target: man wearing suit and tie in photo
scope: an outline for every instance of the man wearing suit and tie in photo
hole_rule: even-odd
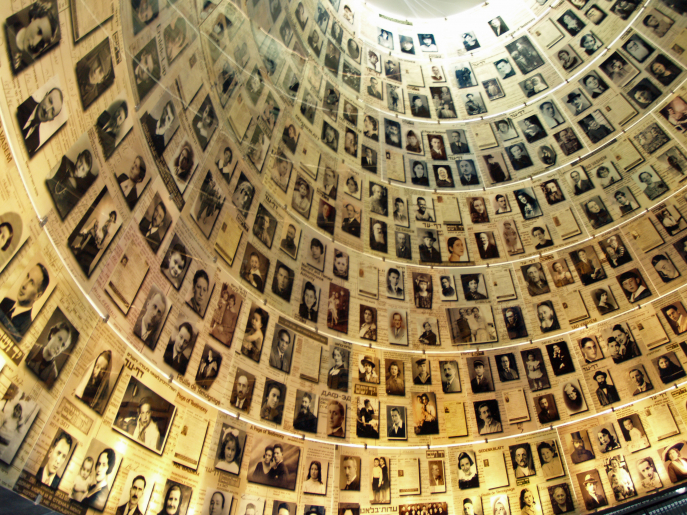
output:
[[[134,334],[140,338],[149,348],[154,349],[157,334],[163,317],[167,310],[167,302],[161,292],[151,292],[147,300],[143,310],[140,314],[138,319],[134,327]]]
[[[489,237],[487,233],[477,233],[476,236],[478,247],[479,254],[482,259],[489,259],[498,258],[499,254],[498,250],[496,246],[490,242]]]
[[[596,478],[591,474],[587,474],[584,478],[583,485],[584,489],[582,491],[586,509],[591,511],[608,505],[608,504],[602,489],[601,491],[597,488],[598,482]]]
[[[277,340],[273,342],[273,344],[269,360],[270,367],[271,366],[289,374],[291,359],[291,354],[290,350],[291,336],[286,329],[281,329],[278,333]]]
[[[461,391],[461,386],[458,374],[457,363],[454,361],[441,362],[442,378],[442,389],[444,393],[457,393]]]
[[[139,224],[139,229],[141,233],[145,238],[151,249],[155,253],[157,253],[164,235],[162,232],[162,227],[167,211],[165,206],[161,200],[155,207],[150,220],[144,217]]]
[[[249,384],[248,378],[245,374],[241,374],[237,379],[234,393],[230,400],[232,407],[247,412],[251,402],[252,390]]]
[[[33,318],[32,314],[34,305],[38,301],[48,288],[50,280],[49,274],[45,266],[40,263],[38,263],[28,270],[26,276],[23,280],[14,300],[6,296],[0,303],[0,310],[5,316],[0,318],[3,323],[12,334],[12,335],[21,339],[31,325]]]
[[[485,374],[485,368],[484,364],[482,360],[475,360],[473,364],[474,377],[471,381],[471,386],[473,393],[481,393],[494,391],[494,389],[489,378]]]
[[[131,486],[129,500],[124,504],[118,507],[114,515],[143,515],[139,508],[139,503],[142,498],[143,497],[146,485],[146,480],[143,475],[139,475],[134,478]]]
[[[344,456],[342,463],[343,473],[342,477],[344,485],[340,490],[356,491],[360,491],[360,480],[357,474],[357,464],[356,459],[352,456]]]
[[[63,105],[63,96],[62,91],[58,88],[51,88],[40,101],[36,101],[31,95],[17,109],[17,119],[29,156],[32,157],[36,152],[50,137],[54,132],[48,134],[44,124],[52,121],[61,113]]]
[[[59,437],[53,443],[48,452],[46,463],[39,469],[36,475],[37,481],[53,489],[57,489],[62,478],[57,473],[69,456],[72,445],[72,437],[63,430]]]
[[[142,184],[145,179],[147,170],[146,164],[141,156],[136,156],[132,166],[128,174],[124,173],[120,174],[117,179],[125,199],[130,209],[134,208],[142,192],[139,188],[142,188]]]
[[[328,436],[343,438],[345,437],[345,411],[344,407],[340,402],[332,400],[328,405],[329,417],[328,423],[329,425],[329,429]]]
[[[390,418],[391,416],[390,424],[388,430],[388,437],[391,438],[406,439],[406,428],[399,410],[397,407],[392,407],[390,411]]]

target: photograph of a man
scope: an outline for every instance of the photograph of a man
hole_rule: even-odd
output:
[[[160,195],[157,191],[139,224],[139,230],[142,236],[144,237],[152,252],[156,254],[171,224],[171,216],[168,212],[166,207]]]
[[[156,453],[161,455],[176,411],[176,407],[151,389],[136,378],[131,376],[117,411],[112,427],[116,431],[133,440]]]
[[[33,157],[41,146],[45,144],[66,122],[68,118],[68,111],[67,106],[63,106],[63,94],[58,74],[56,75],[19,105],[17,109],[17,115],[18,127],[21,132],[29,158]]]
[[[145,476],[136,473],[136,471],[132,471],[131,474],[136,474],[131,483],[131,487],[127,490],[126,487],[122,493],[122,498],[126,501],[119,506],[115,512],[115,515],[143,515],[146,508],[146,491],[145,493],[147,482]]]
[[[280,441],[265,438],[256,442],[251,452],[249,467],[248,482],[290,490],[295,490],[297,473],[300,457],[300,448]]]
[[[152,350],[156,348],[156,343],[164,321],[169,309],[169,302],[162,292],[157,286],[153,285],[150,290],[146,299],[144,306],[135,322],[133,332],[138,337]]]
[[[71,436],[62,429],[58,429],[57,433],[45,457],[41,466],[36,474],[36,480],[52,489],[57,489],[59,485],[67,465],[71,457],[73,450],[74,442]]]

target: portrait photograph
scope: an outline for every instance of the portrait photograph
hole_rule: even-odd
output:
[[[625,443],[630,452],[636,452],[643,449],[648,448],[650,444],[640,417],[638,414],[632,414],[618,419],[618,424]]]
[[[545,90],[549,87],[544,78],[540,73],[538,73],[530,77],[519,83],[519,85],[525,97],[530,98]],[[532,127],[528,127],[531,133],[534,129]]]
[[[366,438],[379,439],[379,424],[381,415],[380,408],[380,401],[377,399],[358,397],[356,404],[356,435],[360,438]]]
[[[230,403],[233,408],[246,412],[249,412],[250,407],[255,386],[256,379],[254,375],[238,367],[236,373],[234,380],[230,398]]]
[[[551,424],[553,422],[560,420],[560,416],[555,399],[554,394],[550,393],[542,395],[533,398],[539,422],[543,425]]]
[[[537,473],[535,466],[531,445],[528,443],[521,443],[519,444],[509,446],[510,456],[514,474],[516,478],[521,478],[533,476]]]
[[[501,98],[505,97],[505,94],[497,78],[493,78],[482,82],[482,84],[488,97],[490,101],[494,101]]]
[[[646,152],[651,155],[670,141],[670,138],[657,123],[653,123],[640,131],[634,137],[635,142]]]
[[[432,309],[433,295],[433,281],[431,275],[417,272],[412,272],[412,277],[413,295],[415,307],[419,309]]]
[[[499,433],[503,432],[501,417],[497,400],[482,400],[484,401],[473,402],[474,410],[478,428],[478,433],[481,435],[485,435]]]
[[[437,406],[436,395],[432,391],[419,394],[414,394],[412,400],[414,424],[414,434],[418,436],[435,435],[439,434],[439,426]]]
[[[37,483],[45,485],[53,490],[57,490],[77,446],[78,442],[75,438],[63,429],[58,428],[47,452],[43,459],[35,477]]]
[[[636,268],[627,271],[616,277],[628,302],[634,303],[649,297],[653,294],[648,287],[640,271]]]
[[[204,152],[207,148],[209,142],[218,126],[218,118],[210,97],[208,94],[201,104],[196,108],[197,110],[192,120],[191,125],[199,145]]]
[[[192,145],[189,140],[184,139],[183,143],[179,146],[172,159],[168,162],[168,166],[175,183],[181,194],[185,192],[198,167],[198,163],[196,159],[196,155]],[[221,157],[215,162],[218,169],[228,184],[237,162],[231,163],[233,157],[230,148],[226,147]]]
[[[619,86],[623,86],[635,77],[639,72],[636,67],[629,62],[616,51],[603,61],[600,67],[601,69],[613,83]]]
[[[220,297],[214,310],[210,325],[210,335],[222,343],[226,346],[231,347],[233,336],[236,330],[236,326],[244,297],[230,289],[229,284],[222,282],[220,293]]]
[[[82,507],[91,508],[98,511],[103,511],[121,463],[123,456],[99,440],[92,439],[89,445],[76,478],[70,495],[71,499],[81,503]]]
[[[279,249],[284,252],[289,257],[295,260],[297,256],[302,232],[300,225],[290,218],[286,218],[283,225]]]
[[[475,93],[461,93],[461,97],[464,107],[467,112],[468,116],[474,116],[487,113],[488,112],[483,100],[480,92],[479,91]]]
[[[594,289],[591,293],[592,299],[601,316],[614,311],[619,308],[618,304],[610,287],[606,288],[600,288]]]
[[[648,78],[643,78],[631,88],[628,94],[635,104],[642,109],[646,109],[657,99],[662,95],[662,91],[657,88]]]
[[[287,388],[285,384],[267,377],[266,376],[260,412],[260,419],[272,422],[278,425],[282,423]]]
[[[160,506],[160,513],[166,514],[173,512],[177,515],[187,515],[191,501],[193,492],[193,488],[167,478],[163,491],[162,501]]]
[[[22,135],[29,158],[32,158],[41,147],[66,123],[69,116],[68,108],[63,101],[63,91],[58,74],[50,79],[19,105],[16,113],[18,128]]]
[[[639,187],[649,200],[655,200],[670,190],[670,188],[653,168],[649,167],[632,175],[635,184]]]
[[[206,344],[201,354],[200,360],[200,364],[196,373],[195,381],[197,386],[205,391],[209,390],[218,376],[221,366],[223,357],[217,350]]]
[[[461,274],[460,279],[464,298],[468,301],[472,301],[485,300],[489,298],[486,282],[485,278],[483,274],[478,273],[476,274]]]
[[[482,304],[481,306],[454,308],[447,308],[447,312],[451,329],[452,343],[457,345],[470,343],[495,342],[499,340],[497,335],[493,318],[493,312],[490,306]]]
[[[142,115],[140,120],[144,131],[147,137],[147,142],[150,147],[159,158],[162,158],[165,150],[176,133],[180,125],[179,114],[173,100],[171,92],[166,92],[161,96],[151,110],[146,112]]]
[[[518,137],[518,133],[517,130],[513,124],[513,121],[509,118],[504,118],[492,123],[496,133],[502,141],[508,141]]]
[[[0,412],[0,462],[11,465],[28,432],[31,428],[40,410],[38,403],[23,391],[17,384],[10,382],[4,392],[3,397],[5,404]]]
[[[445,477],[445,464],[443,459],[438,459],[436,460],[429,460],[427,463],[427,470],[429,478],[430,487],[430,491],[432,494],[437,493],[446,493],[446,485],[447,481]]]
[[[174,234],[162,261],[161,268],[162,273],[170,282],[175,289],[179,290],[189,268],[192,262],[192,258],[178,234]]]
[[[551,386],[541,349],[537,348],[532,348],[525,351],[521,351],[521,357],[524,363],[524,367],[527,371],[527,377],[530,388],[533,391],[538,391],[550,388]]]
[[[123,360],[121,355],[108,349],[95,354],[95,358],[89,361],[82,377],[78,384],[74,393],[75,397],[99,414],[103,414],[107,405],[123,366]]]
[[[86,278],[90,277],[122,225],[122,217],[117,211],[117,206],[106,186],[95,199],[67,239],[67,244],[76,261]]]
[[[263,498],[252,495],[244,494],[237,498],[238,507],[236,513],[242,515],[250,515],[252,512],[255,515],[265,515],[265,506],[267,501]],[[302,7],[302,2],[298,4]]]
[[[585,202],[579,203],[592,229],[598,229],[614,222],[613,217],[609,212],[604,202],[600,196],[594,196]]]
[[[236,207],[238,211],[244,218],[247,217],[255,194],[255,188],[243,172],[241,172],[232,197],[232,202]],[[309,203],[308,205],[308,213],[309,211]]]
[[[267,157],[270,144],[270,137],[263,129],[261,125],[255,125],[255,129],[250,139],[250,149],[248,155],[249,159],[256,168],[258,173],[262,173],[263,167]]]
[[[528,333],[524,317],[523,316],[521,308],[518,306],[510,306],[512,307],[502,308],[502,312],[508,335],[511,340],[528,337]]]
[[[388,340],[390,344],[408,346],[408,336],[407,315],[405,311],[394,308],[389,308],[388,313],[389,326],[388,333]]]
[[[132,515],[137,512],[141,514],[145,513],[149,504],[155,485],[150,474],[147,477],[138,470],[131,470],[128,474],[126,478],[118,501],[115,505],[117,506],[117,512],[121,511],[122,515],[128,509]]]
[[[506,50],[509,52],[510,56],[523,75],[526,75],[532,71],[540,67],[545,63],[527,36],[522,36],[513,42],[505,46]]]
[[[171,308],[171,301],[164,294],[162,290],[155,285],[151,285],[150,289],[145,302],[134,324],[133,333],[144,342],[146,346],[152,350],[155,350],[162,327]]]
[[[411,373],[413,380],[413,384],[418,385],[432,385],[431,366],[431,361],[425,357],[411,360]]]
[[[112,426],[113,430],[156,453],[162,455],[172,424],[176,410],[175,406],[143,383],[135,377],[131,376],[117,410]]]
[[[77,62],[75,70],[78,86],[78,91],[84,111],[108,89],[114,82],[115,77],[112,60],[109,38],[105,38],[82,58]],[[72,5],[78,5],[78,2],[72,2]]]
[[[181,376],[185,375],[189,363],[194,350],[199,333],[199,328],[195,323],[197,319],[191,316],[187,309],[183,309],[178,312],[176,319],[170,326],[171,331],[169,339],[166,345],[163,357],[163,361]]]
[[[407,408],[404,406],[388,405],[387,403],[386,408],[387,432],[387,438],[390,440],[407,440],[408,435],[407,428]]]
[[[151,201],[138,225],[140,234],[142,235],[152,252],[156,255],[173,221],[172,216],[161,197],[160,192],[156,192]]]
[[[496,354],[494,357],[500,381],[505,382],[516,380],[520,378],[518,367],[514,353],[507,353],[505,354]]]
[[[125,93],[121,93],[98,117],[95,124],[95,129],[101,149],[106,160],[110,158],[116,149],[131,130],[133,126],[133,115],[129,116],[129,106],[127,102],[127,98]]]
[[[309,218],[312,202],[314,190],[307,180],[299,173],[296,181],[293,193],[291,205],[295,211],[307,219]]]
[[[578,379],[572,379],[562,385],[561,392],[569,415],[573,415],[584,412],[588,410],[587,404],[584,397],[582,388]]]
[[[563,340],[544,346],[547,351],[553,372],[555,376],[559,376],[574,372],[575,369],[572,356],[568,349],[567,342]]]
[[[582,430],[578,431],[575,431],[566,435],[566,439],[567,447],[573,450],[570,456],[573,463],[577,464],[595,459],[595,455],[592,448],[590,433],[586,430]]]
[[[494,383],[489,358],[486,356],[475,357],[466,358],[466,363],[472,391],[475,394],[490,392],[494,392]]]
[[[653,212],[659,222],[670,236],[674,236],[678,234],[683,230],[687,228],[687,223],[680,212],[674,204],[667,203],[657,207]]]
[[[441,285],[440,296],[441,301],[454,301],[458,300],[458,296],[455,285],[455,280],[453,275],[443,275],[439,277],[440,285]]]
[[[468,87],[477,86],[477,80],[475,75],[469,62],[460,63],[454,67],[454,72],[459,89],[468,88]]]
[[[668,385],[687,376],[687,375],[681,362],[676,353],[671,351],[652,359],[652,363],[656,371],[658,372],[660,380],[663,385]]]
[[[1,294],[2,300],[0,304],[0,322],[12,338],[19,342],[24,336],[55,288],[57,281],[53,279],[57,274],[50,266],[48,261],[38,252],[18,276],[12,285],[6,280],[6,286]],[[76,340],[65,346],[67,342],[62,340],[64,333],[59,333],[57,338],[53,340],[54,335],[47,326],[43,331],[45,336],[44,345],[51,345],[52,351],[45,351],[45,357],[51,361],[56,357]],[[69,324],[70,328],[67,332],[73,331],[73,327]],[[44,369],[48,364],[42,364]],[[61,310],[56,307],[56,312]]]
[[[149,270],[149,265],[141,253],[143,249],[138,246],[136,241],[132,240],[124,251],[109,278],[105,287],[105,291],[118,308],[126,315],[127,315],[136,296]],[[130,261],[132,266],[128,266]]]
[[[220,491],[221,490],[208,489],[206,493],[205,498],[201,512],[204,515],[229,515],[232,509],[234,500],[234,494]]]
[[[240,430],[227,423],[223,423],[218,435],[217,448],[214,458],[214,467],[219,470],[235,475],[239,475],[243,453],[247,439],[247,435],[245,431]]]
[[[545,294],[550,293],[551,289],[545,274],[543,266],[539,263],[533,263],[529,265],[524,265],[520,267],[523,278],[530,296],[534,297]]]
[[[268,275],[270,265],[270,261],[249,242],[246,247],[240,273],[241,277],[256,290],[263,294],[265,285],[264,282]]]
[[[562,483],[547,488],[548,494],[554,514],[556,515],[570,512],[574,510],[573,495],[572,496],[570,486],[566,483]]]
[[[683,71],[680,67],[675,64],[663,54],[658,54],[649,64],[646,69],[658,82],[667,87],[671,85]]]

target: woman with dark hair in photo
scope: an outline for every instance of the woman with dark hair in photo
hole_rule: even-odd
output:
[[[423,274],[418,277],[417,282],[417,289],[415,293],[415,307],[422,309],[432,309],[432,296],[431,280],[428,276]]]
[[[343,351],[337,347],[335,347],[332,352],[332,358],[334,361],[334,366],[331,367],[328,373],[327,382],[328,388],[335,390],[348,391],[348,371],[344,362]]]
[[[518,191],[516,194],[519,204],[519,206],[524,218],[527,219],[531,218],[537,215],[539,211],[539,207],[537,201],[531,196],[527,193],[523,191]]]
[[[604,315],[610,312],[615,311],[618,307],[614,304],[610,298],[609,293],[604,289],[598,289],[594,291],[594,297],[596,301],[597,307],[601,315]]]
[[[241,445],[239,439],[239,430],[232,428],[228,428],[220,444],[219,460],[215,467],[216,468],[230,473],[236,475],[239,473],[241,461],[242,451]]]
[[[600,207],[596,200],[593,199],[584,204],[587,217],[593,229],[597,229],[613,222],[613,218],[604,207]]]
[[[620,448],[620,445],[616,438],[608,429],[604,427],[599,431],[598,435],[599,444],[601,451],[605,453]]]
[[[683,369],[679,364],[675,364],[670,358],[668,354],[658,357],[657,364],[660,378],[663,384],[668,384],[674,381],[682,378],[687,375]]]
[[[541,509],[536,506],[537,502],[532,491],[527,488],[522,489],[519,497],[520,503],[521,515],[536,515],[541,512]]]
[[[109,397],[110,389],[110,383],[109,381],[112,368],[112,351],[106,350],[98,355],[89,371],[86,372],[75,392],[75,396],[94,410],[99,413],[103,413]]]
[[[365,307],[363,313],[363,322],[361,325],[359,333],[359,337],[365,339],[375,341],[377,340],[377,329],[374,311],[369,307]]]
[[[253,314],[249,317],[248,324],[243,341],[241,351],[242,353],[257,362],[259,361],[264,339],[264,333],[270,316],[261,308],[256,308]]]
[[[408,130],[406,137],[407,143],[405,147],[408,152],[417,153],[422,153],[422,147],[417,136],[413,130]]]
[[[421,161],[415,161],[412,166],[411,178],[411,182],[415,185],[422,186],[429,186],[429,179],[425,164]]]
[[[684,443],[678,443],[666,450],[664,454],[664,462],[666,463],[666,467],[670,479],[673,484],[687,479],[687,460],[680,455],[681,451],[684,447]]]
[[[116,464],[116,455],[114,450],[110,448],[105,448],[98,456],[98,458],[94,464],[94,468],[95,474],[94,483],[90,485],[88,492],[81,502],[83,505],[99,511],[103,511],[110,492],[109,486],[107,482],[107,476],[112,473]]]
[[[208,390],[216,378],[217,377],[220,363],[221,356],[216,356],[217,353],[211,349],[208,349],[208,353],[207,357],[201,360],[196,377],[196,384],[205,390]]]
[[[225,299],[226,305],[220,316],[213,316],[211,335],[227,346],[231,345],[236,326],[238,320],[239,310],[236,305],[236,295],[230,294],[228,289],[222,292],[222,299]]]
[[[318,310],[318,302],[316,289],[312,282],[308,281],[305,284],[303,289],[302,300],[299,307],[299,316],[305,319],[313,322],[317,322]]]
[[[60,322],[53,326],[49,331],[46,344],[43,346],[36,344],[26,360],[27,365],[49,389],[58,377],[60,370],[57,369],[56,360],[61,354],[75,344],[78,337],[68,322]]]
[[[194,152],[192,146],[186,141],[182,146],[180,151],[174,161],[174,173],[179,181],[186,182],[195,163],[194,158]]]
[[[198,336],[194,333],[193,326],[188,322],[183,322],[178,328],[176,335],[170,338],[164,353],[163,360],[181,375],[185,374],[188,365],[195,341],[195,336]],[[190,352],[186,354],[187,348],[191,348]]]
[[[326,494],[326,484],[323,483],[322,478],[322,467],[320,462],[315,460],[310,463],[306,480],[303,484],[303,491],[306,493],[324,495]]]
[[[475,488],[479,487],[479,476],[477,472],[477,468],[475,465],[473,460],[469,454],[465,452],[461,452],[458,457],[459,488],[462,490],[465,489]]]
[[[590,32],[582,37],[580,41],[580,46],[584,49],[586,54],[590,55],[594,54],[597,50],[603,46],[603,43],[594,35]]]
[[[365,115],[363,120],[364,124],[364,135],[369,138],[377,142],[379,138],[378,129],[378,121],[370,115]]]

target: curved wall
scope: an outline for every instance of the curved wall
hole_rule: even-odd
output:
[[[687,256],[684,57],[685,6],[678,2],[491,2],[443,20],[398,21],[351,2],[72,2],[11,6],[2,61],[3,164],[0,224],[0,319],[3,351],[0,462],[2,484],[61,513],[125,513],[128,501],[142,513],[274,514],[442,513],[582,513],[632,500],[687,479],[685,379],[687,315],[682,299]]]

